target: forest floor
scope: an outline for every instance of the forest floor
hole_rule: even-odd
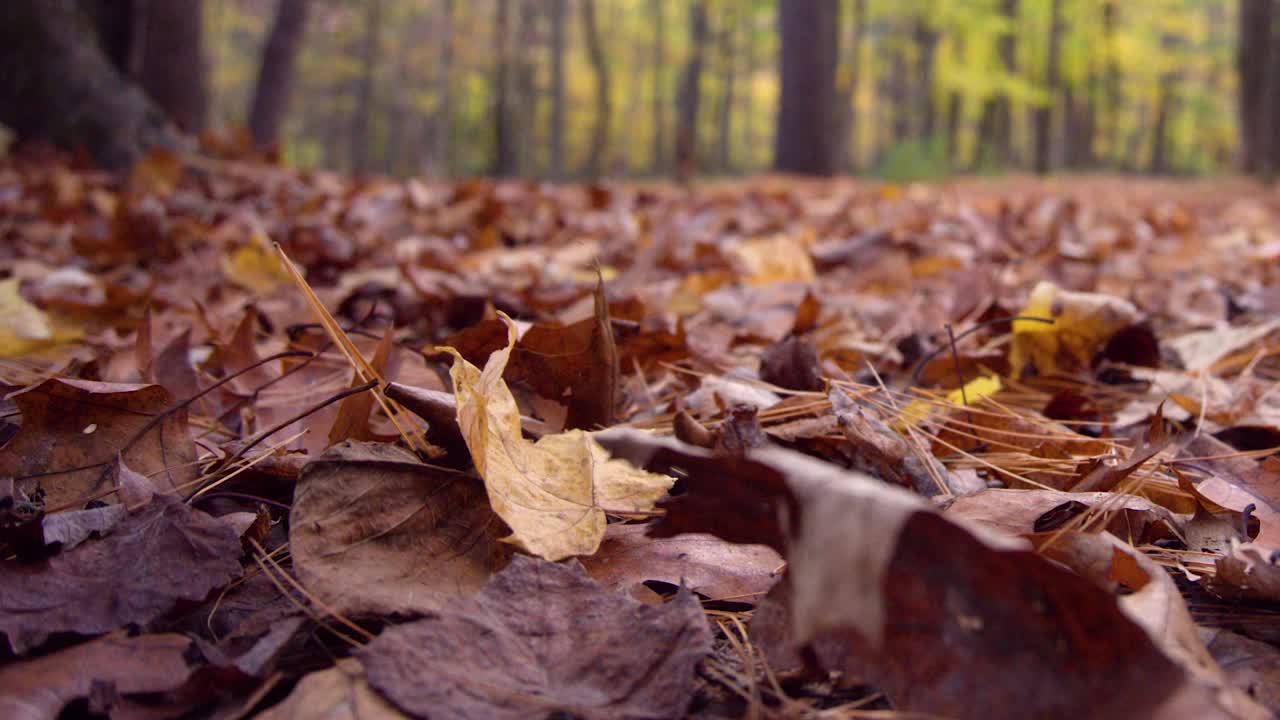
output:
[[[683,188],[651,183],[556,186],[521,182],[353,179],[225,160],[154,155],[122,177],[73,168],[55,157],[9,158],[0,166],[0,618],[0,717],[218,717],[687,717],[1256,718],[1280,711],[1280,309],[1280,195],[1244,180],[1168,181],[1123,177],[967,180],[921,186],[766,177]]]

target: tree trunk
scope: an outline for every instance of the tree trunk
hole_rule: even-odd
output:
[[[565,172],[564,151],[566,88],[565,62],[567,18],[567,0],[549,0],[551,35],[550,44],[552,67],[551,90],[551,110],[549,148],[550,172],[553,179],[563,181]]]
[[[492,47],[496,53],[492,86],[491,115],[494,125],[494,153],[490,173],[498,177],[506,177],[515,174],[516,166],[512,105],[512,78],[509,35],[510,27],[509,9],[512,0],[497,0]]]
[[[1263,120],[1265,112],[1262,104],[1268,79],[1268,70],[1271,42],[1272,10],[1273,0],[1241,0],[1239,11],[1239,29],[1237,57],[1237,69],[1239,76],[1239,107],[1241,167],[1245,173],[1255,173],[1262,170],[1265,141]]]
[[[611,120],[611,106],[609,76],[597,21],[595,0],[581,0],[581,15],[589,61],[595,80],[595,122],[592,130],[588,156],[585,171],[590,179],[595,180],[600,177],[604,164],[604,158],[608,143]]]
[[[682,71],[677,92],[677,110],[675,164],[676,178],[685,183],[697,172],[697,141],[701,78],[708,33],[707,9],[705,0],[696,0],[689,8],[689,53]]]
[[[732,11],[726,11],[721,14],[722,24],[720,31],[718,56],[722,66],[723,90],[719,98],[716,166],[720,172],[730,172],[732,164],[732,114],[734,103],[738,51],[736,45],[737,26],[739,19]]]
[[[207,74],[202,51],[203,0],[136,0],[135,11],[141,9],[144,18],[141,22],[142,36],[133,38],[132,42],[141,44],[141,65],[137,80],[151,98],[187,133],[197,133],[204,129],[208,109]]]
[[[14,131],[20,140],[45,140],[67,149],[84,148],[102,167],[119,168],[127,165],[153,146],[172,144],[175,139],[162,112],[110,62],[91,31],[92,24],[73,0],[3,0],[0,4],[0,121]]]
[[[249,125],[256,147],[263,148],[276,145],[279,140],[280,128],[286,113],[293,84],[296,57],[304,36],[309,0],[280,0],[262,57],[249,118]]]
[[[1118,0],[1106,0],[1103,9],[1103,42],[1107,59],[1103,81],[1104,85],[1103,93],[1106,100],[1106,115],[1107,131],[1105,136],[1108,144],[1108,161],[1113,165],[1120,161],[1122,144],[1120,115],[1122,110],[1122,79],[1116,44],[1116,28],[1118,24]]]
[[[352,120],[350,140],[351,171],[358,174],[368,171],[370,136],[370,120],[373,109],[375,73],[379,58],[379,34],[381,22],[382,0],[367,0],[363,44],[361,52],[362,70],[357,89],[357,100]]]
[[[1054,107],[1060,92],[1059,61],[1062,25],[1061,14],[1061,0],[1051,0],[1050,9],[1050,22],[1047,53],[1045,85],[1049,98],[1048,104],[1036,108],[1033,116],[1034,132],[1034,169],[1037,174],[1046,174],[1050,171],[1052,163],[1052,119]]]
[[[787,0],[778,9],[781,41],[780,64],[781,89],[775,138],[775,169],[782,172],[818,175],[833,175],[839,168],[835,118],[836,100],[835,73],[838,54],[838,2],[834,0]]]
[[[916,82],[914,88],[915,101],[913,105],[919,120],[916,136],[923,141],[927,141],[932,138],[936,128],[936,111],[933,92],[933,80],[935,72],[935,58],[939,35],[922,16],[915,20],[913,31],[914,40],[917,48],[918,67],[915,73]]]
[[[985,160],[999,168],[1005,168],[1014,161],[1012,138],[1013,134],[1011,102],[1007,94],[1002,90],[984,103],[979,124],[978,141],[970,166],[976,168]],[[1001,35],[997,45],[998,56],[1004,73],[1011,77],[1017,73],[1016,53],[1017,37],[1013,29]],[[1011,26],[1015,26],[1019,13],[1019,0],[1003,0],[1002,13]]]
[[[945,150],[948,163],[954,167],[959,160],[959,131],[963,106],[963,95],[957,91],[953,91],[948,94],[945,128]]]
[[[652,140],[652,173],[659,175],[665,174],[668,169],[667,112],[666,93],[666,25],[665,0],[651,0],[652,21],[653,25],[652,90],[651,104],[653,129]]]
[[[865,34],[867,0],[854,0],[848,48],[845,63],[846,70],[844,84],[838,89],[836,114],[837,130],[837,156],[850,172],[857,172],[860,167],[857,142],[858,122],[856,103],[861,77],[861,58],[863,38]]]
[[[457,163],[453,140],[453,107],[452,76],[454,52],[453,39],[454,0],[442,0],[440,5],[439,64],[436,80],[438,102],[430,120],[432,128],[433,154],[440,176],[451,177],[456,171]]]

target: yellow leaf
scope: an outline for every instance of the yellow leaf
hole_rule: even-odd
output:
[[[0,357],[17,357],[77,339],[81,334],[79,329],[55,322],[48,315],[25,299],[19,292],[20,278],[13,277],[0,282]]]
[[[983,399],[993,396],[1002,389],[1002,382],[998,376],[992,375],[977,378],[965,384],[963,388],[951,391],[947,396],[947,401],[956,405],[971,405]],[[900,412],[892,426],[899,431],[905,430],[907,426],[915,426],[926,419],[937,403],[926,400],[914,400]]]
[[[1087,367],[1093,357],[1113,334],[1138,320],[1141,314],[1133,304],[1121,298],[1107,295],[1063,290],[1048,282],[1041,282],[1034,289],[1020,316],[1053,321],[1014,320],[1012,324],[1013,336],[1010,357],[1012,377],[1020,377],[1025,369],[1034,367],[1039,374],[1045,375],[1060,371],[1068,372]]]
[[[624,461],[610,459],[608,453],[588,434],[577,430],[544,437],[534,444],[522,438],[519,409],[502,376],[517,338],[515,323],[502,314],[508,329],[508,346],[490,354],[483,371],[464,359],[453,347],[437,348],[454,356],[451,372],[456,400],[458,422],[478,473],[483,478],[492,508],[513,531],[508,540],[529,553],[551,560],[594,553],[603,539],[606,522],[605,512],[644,512],[652,509],[655,502],[666,494],[674,479],[636,469]]]
[[[280,286],[291,282],[291,276],[283,266],[282,261],[275,252],[265,247],[263,243],[253,242],[220,256],[220,267],[224,276],[228,281],[259,294],[268,294]]]
[[[755,286],[784,281],[811,282],[815,279],[816,273],[812,259],[805,245],[791,237],[778,236],[746,241],[735,250],[735,256],[744,268],[743,279],[744,284]]]

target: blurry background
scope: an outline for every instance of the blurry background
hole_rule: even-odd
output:
[[[776,169],[823,174],[852,172],[894,179],[931,179],[953,173],[1107,171],[1196,174],[1242,170],[1269,176],[1280,161],[1280,18],[1275,0],[48,0],[9,0],[9,8],[30,5],[46,25],[49,7],[90,8],[100,43],[116,67],[186,131],[249,126],[260,148],[277,144],[287,162],[304,168],[453,177],[481,174],[556,179],[718,176]]]
[[[1241,4],[1219,0],[705,0],[312,0],[299,56],[296,96],[281,135],[289,160],[299,165],[405,174],[467,175],[477,173],[546,177],[667,175],[681,162],[692,162],[699,173],[734,174],[770,168],[780,82],[779,14],[826,4],[834,36],[838,169],[894,176],[1036,167],[1190,173],[1231,169],[1241,149],[1236,97]],[[245,124],[261,51],[272,27],[274,0],[205,0],[214,125]]]

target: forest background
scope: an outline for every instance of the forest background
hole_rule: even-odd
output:
[[[779,14],[789,6],[826,5],[834,53],[838,171],[868,173],[891,179],[926,179],[957,171],[990,172],[1014,169],[1111,170],[1185,174],[1229,171],[1249,152],[1238,120],[1248,63],[1265,70],[1267,54],[1247,56],[1248,33],[1271,2],[1188,0],[850,0],[839,2],[742,0],[311,0],[298,58],[294,102],[279,134],[288,161],[300,167],[453,177],[481,174],[559,179],[619,176],[750,173],[771,167],[780,83]],[[205,0],[204,12],[210,126],[226,127],[246,124],[261,56],[278,9],[276,0]]]

